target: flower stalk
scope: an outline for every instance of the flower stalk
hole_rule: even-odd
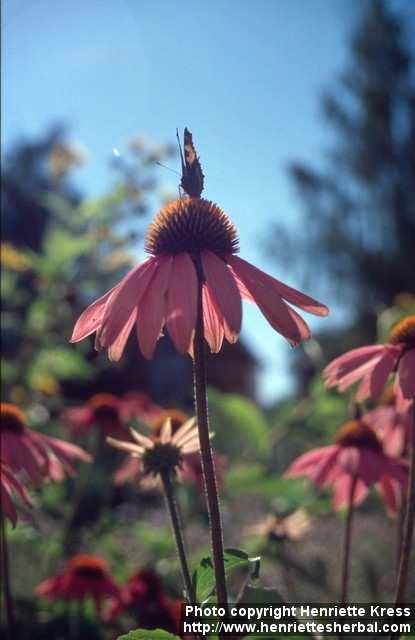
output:
[[[354,475],[350,488],[347,511],[344,535],[343,554],[341,589],[341,595],[340,600],[342,604],[346,604],[348,596],[349,570],[350,564],[350,555],[352,531],[352,526],[354,511],[354,497],[357,481],[357,475]]]
[[[406,501],[406,510],[404,522],[399,569],[395,600],[395,605],[404,602],[409,568],[415,519],[415,399],[412,402],[412,426],[409,446],[410,448],[410,463],[408,489]]]
[[[9,559],[5,520],[2,513],[0,514],[1,526],[1,569],[5,609],[6,615],[6,626],[7,640],[13,640],[15,623],[14,618],[14,608],[10,580]]]
[[[223,538],[218,493],[215,471],[210,441],[207,399],[203,315],[202,288],[203,284],[199,271],[197,310],[197,317],[193,348],[194,356],[194,383],[196,414],[199,434],[200,447],[205,488],[208,509],[217,597],[219,605],[227,605],[227,592],[224,563]]]
[[[177,503],[175,497],[174,488],[171,475],[168,471],[162,471],[160,476],[165,496],[167,509],[169,513],[173,532],[176,543],[186,595],[186,600],[190,603],[195,602],[195,596],[190,573],[187,560],[183,536],[181,522]]]

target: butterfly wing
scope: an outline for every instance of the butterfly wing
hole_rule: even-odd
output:
[[[192,197],[200,197],[204,186],[204,175],[202,171],[199,159],[194,146],[191,132],[185,127],[184,134],[184,158],[180,149],[181,156],[182,170],[181,186],[188,195]]]

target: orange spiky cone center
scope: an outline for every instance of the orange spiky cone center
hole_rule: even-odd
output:
[[[102,422],[117,421],[119,418],[119,400],[115,395],[108,393],[100,393],[91,397],[88,403],[92,411],[97,422]]]
[[[348,421],[341,426],[336,437],[336,442],[343,447],[356,447],[369,449],[373,451],[382,452],[382,446],[374,431],[360,420],[355,419]]]
[[[6,431],[10,431],[17,434],[23,434],[27,427],[27,421],[25,415],[18,407],[13,404],[9,403],[1,403],[1,429]]]
[[[193,255],[208,249],[221,257],[238,252],[238,238],[236,229],[227,215],[219,206],[205,199],[192,197],[186,197],[172,201],[160,210],[149,227],[146,237],[145,248],[148,253],[155,255],[173,255],[183,252],[187,252]]]
[[[81,554],[73,557],[68,564],[70,570],[78,576],[96,578],[100,578],[104,576],[109,572],[109,568],[107,562],[103,559],[99,557],[85,554]]]
[[[411,315],[401,320],[393,326],[390,332],[389,337],[389,343],[393,345],[404,344],[411,348],[415,348],[415,315]]]

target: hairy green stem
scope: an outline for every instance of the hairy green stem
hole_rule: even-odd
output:
[[[347,513],[345,527],[343,549],[342,575],[341,588],[341,603],[346,604],[348,595],[349,572],[350,564],[350,555],[352,531],[352,526],[354,511],[353,501],[357,482],[357,476],[355,475],[352,480],[348,501]]]
[[[167,509],[169,513],[173,532],[176,543],[186,594],[186,600],[189,602],[195,602],[195,596],[188,565],[185,548],[180,517],[179,512],[174,493],[174,486],[169,472],[164,472],[160,474],[165,496]]]
[[[212,452],[210,441],[206,383],[206,371],[203,318],[202,288],[203,284],[199,275],[197,320],[194,341],[194,382],[196,413],[201,451],[201,455],[205,489],[208,509],[217,597],[219,605],[227,605],[227,593],[224,563],[223,538],[217,485]]]
[[[4,601],[6,616],[6,631],[8,640],[14,640],[14,631],[15,625],[13,600],[10,581],[9,560],[7,538],[5,520],[2,512],[0,517],[1,521],[1,567]]]
[[[410,462],[408,488],[406,500],[406,510],[404,522],[399,569],[395,599],[395,605],[402,604],[405,600],[405,596],[412,549],[412,545],[415,517],[415,400],[412,401],[412,419],[411,432],[409,444],[410,450]],[[399,635],[391,635],[391,639],[399,638]]]

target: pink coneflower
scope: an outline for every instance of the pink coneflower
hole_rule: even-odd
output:
[[[326,306],[273,278],[237,256],[238,240],[236,228],[219,206],[205,199],[194,197],[184,197],[170,203],[159,212],[149,228],[146,239],[146,250],[152,256],[127,274],[122,281],[86,309],[76,323],[71,339],[75,343],[96,331],[96,348],[107,348],[110,359],[119,361],[132,328],[136,326],[139,347],[146,358],[151,358],[157,342],[165,325],[178,351],[182,353],[191,352],[197,317],[198,281],[202,281],[204,333],[212,353],[220,350],[224,337],[233,344],[238,338],[242,319],[241,298],[256,303],[270,324],[294,346],[310,337],[310,331],[306,323],[288,303],[315,315],[325,316],[329,312]]]
[[[347,602],[349,564],[354,507],[360,504],[368,494],[369,487],[373,485],[377,488],[390,514],[396,514],[407,486],[407,474],[404,461],[387,456],[383,451],[381,443],[372,429],[361,418],[347,421],[340,429],[337,435],[336,444],[313,450],[301,456],[293,462],[287,473],[287,477],[304,476],[310,478],[317,487],[330,486],[333,490],[333,505],[336,510],[347,508],[343,549],[341,592],[341,602]]]
[[[74,473],[73,461],[78,460],[90,462],[91,458],[83,449],[71,443],[40,433],[29,428],[25,416],[21,410],[11,403],[1,403],[1,425],[0,429],[1,439],[2,460],[14,472],[24,471],[32,481],[37,482],[44,479],[59,481],[63,479],[66,472],[70,474]]]
[[[302,455],[292,463],[286,474],[287,477],[304,476],[309,477],[317,487],[331,486],[333,490],[333,506],[337,510],[347,506],[351,495],[351,489],[354,484],[352,502],[355,507],[360,504],[368,494],[369,487],[373,485],[377,488],[390,513],[395,515],[407,483],[406,462],[386,455],[379,440],[373,430],[360,419],[355,419],[347,422],[341,427],[337,435],[335,444],[312,450]]]
[[[144,475],[141,460],[136,457],[128,457],[122,464],[114,475],[114,482],[118,485],[135,481],[139,482],[143,488],[155,488],[154,480],[148,481]],[[200,454],[196,452],[186,455],[183,459],[178,474],[179,478],[186,483],[193,484],[198,490],[203,491],[203,475]],[[168,409],[164,410],[159,407],[159,413],[155,419],[150,421],[151,433],[152,438],[159,438],[162,426],[168,417],[171,421],[172,433],[173,436],[179,429],[189,418],[187,414],[179,410],[173,409]],[[218,487],[223,487],[223,473],[227,463],[226,457],[216,452],[213,453]]]
[[[323,373],[328,388],[336,387],[341,391],[345,390],[357,381],[361,381],[356,394],[356,400],[360,402],[369,397],[377,399],[380,395],[392,373],[396,373],[395,384],[399,389],[404,399],[414,399],[415,395],[415,315],[411,315],[398,322],[391,330],[388,343],[379,345],[371,345],[352,350],[333,360],[325,369]]]
[[[375,430],[382,443],[385,453],[393,457],[399,457],[403,456],[407,453],[413,416],[414,408],[411,401],[396,397],[392,387],[386,388],[380,399],[381,405],[372,410],[365,413],[364,418],[366,423]]]
[[[17,521],[17,511],[13,499],[13,493],[17,494],[28,507],[32,506],[29,496],[24,486],[16,478],[10,468],[1,461],[0,462],[0,489],[2,513],[11,521],[14,527]]]
[[[159,406],[153,404],[146,394],[130,393],[120,397],[110,393],[99,393],[94,395],[83,405],[69,408],[63,412],[62,417],[73,435],[84,436],[93,428],[99,428],[103,436],[126,437],[127,433],[126,423],[132,420],[146,421],[160,412]]]
[[[183,603],[179,600],[173,600],[165,595],[162,582],[158,575],[150,570],[141,570],[132,576],[122,590],[122,597],[111,602],[105,617],[106,620],[113,620],[126,611],[132,614],[141,628],[148,629],[163,629],[175,634],[180,632],[181,611]]]
[[[194,601],[194,591],[186,556],[179,511],[174,492],[174,480],[181,470],[184,461],[187,456],[200,450],[198,429],[194,418],[190,419],[183,423],[177,431],[173,433],[171,416],[164,421],[157,435],[150,438],[130,429],[134,443],[107,438],[109,444],[128,453],[133,457],[138,458],[141,464],[140,469],[144,477],[157,479],[161,483],[166,499],[166,506],[169,513],[180,561],[185,589],[189,603]]]
[[[121,599],[121,590],[110,576],[108,564],[104,559],[98,556],[82,554],[71,558],[64,570],[40,583],[35,591],[38,596],[47,598],[51,602],[61,599],[68,601],[74,600],[83,601],[89,597],[93,598],[98,615],[100,615],[104,599],[111,597]]]
[[[167,416],[158,434],[150,437],[141,434],[133,429],[129,429],[134,442],[122,441],[112,438],[107,439],[108,443],[112,446],[128,453],[140,462],[140,471],[143,476],[151,476],[156,477],[165,472],[175,475],[180,472],[185,458],[200,449],[196,423],[194,418],[187,420],[173,433],[172,419]]]

